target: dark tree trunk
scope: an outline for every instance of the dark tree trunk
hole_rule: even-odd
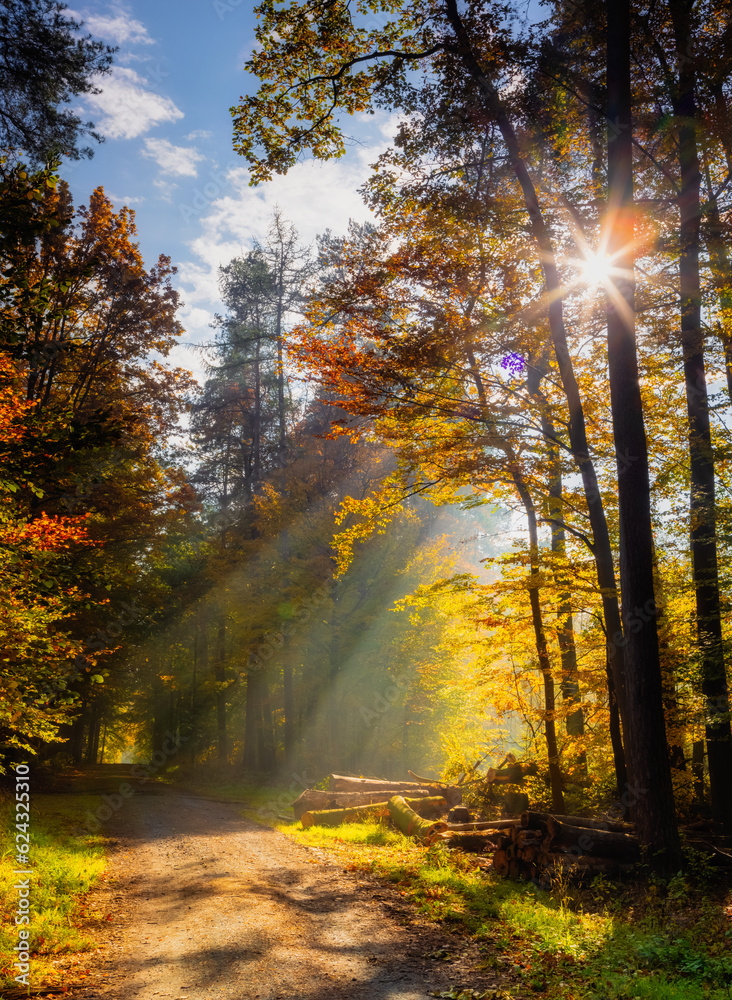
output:
[[[161,676],[165,672],[162,657],[158,655],[155,675],[153,679],[153,717],[152,740],[152,753],[161,748],[164,740],[166,709],[165,693]]]
[[[256,669],[248,670],[247,677],[245,727],[243,765],[246,770],[254,772],[260,770],[259,747],[258,742],[259,722],[262,713],[261,702],[261,671]]]
[[[295,718],[293,666],[286,662],[283,666],[283,698],[284,720],[284,750],[286,771],[291,772],[294,766],[295,750]]]
[[[97,763],[101,723],[101,708],[100,699],[97,698],[92,702],[89,714],[89,721],[85,759],[85,763],[89,764],[93,764]]]
[[[720,309],[722,316],[719,332],[724,352],[728,395],[732,402],[732,331],[728,328],[732,317],[732,263],[729,258],[724,239],[724,230],[720,217],[717,199],[712,195],[708,195],[707,207],[706,211],[708,222],[707,246],[712,266],[713,278],[718,292]],[[708,176],[707,190],[712,191],[712,179]]]
[[[606,672],[608,696],[609,722],[609,731],[613,754],[618,800],[621,804],[628,784],[628,779],[624,748],[622,739],[620,717],[615,691],[613,674],[609,662],[606,661]],[[626,816],[630,814],[627,805],[623,805],[623,813]]]
[[[71,754],[75,763],[81,763],[83,759],[84,743],[84,734],[86,722],[87,704],[83,699],[80,709],[73,723],[69,741]]]
[[[252,464],[252,484],[257,484],[261,478],[261,432],[262,418],[261,413],[262,409],[261,372],[261,338],[258,334],[256,338],[254,369],[255,399],[252,438],[253,459]]]
[[[279,264],[276,324],[277,370],[278,410],[279,434],[278,445],[281,455],[285,452],[286,444],[285,382],[283,350],[283,332],[282,328],[284,299],[285,291],[284,284],[285,280],[284,271],[285,264],[284,259],[284,249],[282,249]]]
[[[258,729],[258,753],[260,769],[267,773],[274,773],[276,769],[276,756],[272,709],[270,700],[271,694],[270,686],[265,677],[261,677],[261,712]]]
[[[704,741],[698,740],[693,742],[692,747],[692,768],[694,791],[694,805],[697,810],[703,810],[705,803],[704,776]]]
[[[566,583],[557,578],[555,570],[555,581],[559,588],[559,596],[557,606],[557,633],[561,663],[561,676],[560,689],[563,701],[568,708],[565,725],[568,736],[584,736],[584,715],[581,703],[571,599]],[[542,416],[543,431],[549,454],[550,473],[549,482],[549,509],[552,553],[559,567],[566,565],[566,539],[563,525],[564,515],[562,496],[562,477],[559,447],[555,431],[544,406]],[[587,755],[581,750],[576,759],[582,775],[587,773]]]
[[[206,623],[199,617],[196,622],[196,628],[194,642],[193,666],[190,696],[189,749],[189,759],[191,772],[195,771],[196,755],[198,747],[198,720],[199,716],[198,695],[198,674],[205,675],[207,668],[207,644]]]
[[[662,868],[677,870],[680,854],[666,737],[656,623],[653,578],[653,545],[647,448],[637,363],[634,316],[633,185],[630,61],[630,0],[608,0],[607,79],[608,105],[608,201],[605,239],[615,275],[608,296],[608,358],[611,404],[618,474],[620,552],[620,571],[625,649],[626,707],[624,730],[631,774],[636,787],[632,790],[639,841],[649,852],[648,862]]]
[[[707,232],[707,246],[712,267],[712,276],[719,295],[720,307],[722,316],[719,331],[721,341],[724,349],[728,394],[732,402],[732,304],[732,263],[727,252],[724,227],[720,217],[718,202],[716,197],[708,163],[706,167],[707,188],[706,217],[708,221]],[[709,84],[714,100],[714,113],[721,126],[718,133],[718,138],[724,149],[728,173],[732,174],[732,126],[727,97],[722,80],[718,79]]]
[[[732,832],[732,796],[728,793],[732,771],[732,739],[729,698],[722,634],[716,535],[716,507],[714,463],[710,424],[701,315],[701,292],[699,267],[701,204],[701,175],[696,136],[697,117],[695,67],[689,51],[693,28],[691,21],[692,4],[685,0],[669,0],[679,59],[679,87],[675,108],[680,123],[678,146],[681,187],[679,199],[680,213],[680,255],[679,260],[681,327],[688,417],[691,488],[690,500],[691,550],[696,602],[697,638],[701,662],[702,688],[706,703],[706,739],[713,818],[719,828]]]
[[[228,757],[226,708],[227,693],[226,686],[226,622],[223,613],[219,617],[218,625],[216,666],[215,670],[216,692],[217,731],[217,757],[220,762],[226,762]]]

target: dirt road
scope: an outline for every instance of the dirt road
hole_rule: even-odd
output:
[[[92,904],[109,917],[99,953],[94,957],[88,985],[73,996],[111,1000],[245,1000],[346,1000],[421,1000],[452,986],[497,987],[496,976],[476,971],[482,957],[474,943],[442,926],[421,922],[395,889],[339,869],[324,852],[299,846],[280,834],[242,818],[237,807],[158,788],[151,793],[134,795],[107,825],[106,833],[114,839],[109,874],[104,886],[96,891]]]

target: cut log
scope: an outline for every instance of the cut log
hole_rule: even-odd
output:
[[[335,792],[359,792],[378,791],[387,792],[391,795],[398,794],[411,794],[418,789],[427,789],[430,795],[444,795],[450,807],[458,805],[462,802],[462,792],[460,788],[436,781],[428,784],[422,782],[392,781],[373,778],[357,778],[343,775],[331,774],[329,778],[330,789]]]
[[[307,828],[315,825],[326,826],[337,826],[349,822],[359,822],[370,817],[381,814],[385,815],[390,813],[389,803],[386,799],[378,802],[367,805],[325,810],[315,810],[303,812],[301,816],[302,827]],[[447,804],[441,796],[410,799],[408,807],[412,811],[416,810],[415,815],[423,814],[430,817],[439,816],[447,810]]]
[[[503,878],[509,875],[509,857],[505,850],[497,849],[493,856],[493,867]]]
[[[520,848],[525,848],[529,846],[537,846],[541,845],[544,835],[542,831],[534,830],[520,829],[517,834],[517,842]]]
[[[528,829],[542,829],[547,822],[551,818],[575,827],[622,833],[629,833],[634,828],[628,824],[576,816],[562,815],[531,811],[526,811],[521,814],[520,821],[522,827]]]
[[[426,785],[441,784],[441,782],[435,780],[421,776],[410,770],[408,770],[409,775],[419,784]]]
[[[451,785],[436,780],[424,778],[410,770],[408,772],[422,787],[437,787],[441,789],[441,793],[445,796],[448,802],[451,807],[458,806],[462,803],[462,788],[458,785]]]
[[[391,781],[383,779],[354,777],[332,774],[329,777],[330,790],[334,792],[350,792],[389,791],[393,794],[399,794],[401,790],[408,791],[425,788],[438,790],[442,787],[438,781],[430,785],[425,785],[418,782],[400,781]],[[431,794],[438,794],[434,790]]]
[[[354,807],[388,801],[389,796],[381,792],[336,792],[313,789],[305,789],[293,804],[294,819],[299,820],[304,812],[316,810],[325,810]],[[409,797],[414,798],[429,797],[429,790],[418,788],[409,792]]]
[[[494,830],[498,831],[505,830],[516,825],[516,820],[497,820],[495,821],[477,821],[469,823],[452,824],[448,824],[449,829],[457,831],[488,830]]]
[[[396,827],[407,836],[413,836],[422,843],[428,844],[432,842],[438,834],[444,832],[447,828],[447,824],[443,821],[429,821],[421,818],[401,795],[394,795],[388,802],[389,813]],[[427,800],[416,800],[423,802]]]
[[[549,853],[541,856],[534,866],[538,874],[545,876],[559,872],[575,876],[604,874],[615,875],[631,872],[635,866],[630,863],[622,863],[617,858],[586,856],[576,857],[572,855],[561,853]]]
[[[440,835],[440,839],[444,841],[448,847],[472,853],[482,853],[489,849],[493,850],[497,847],[496,836],[480,832],[457,832],[449,830]]]
[[[570,849],[576,856],[585,855],[596,855],[612,858],[626,862],[633,862],[641,859],[638,839],[627,834],[573,826],[562,822],[551,816],[545,824],[552,848]]]
[[[461,823],[469,823],[473,822],[473,817],[469,809],[464,806],[455,806],[450,811],[447,818],[448,823],[452,824]]]
[[[524,862],[533,863],[538,859],[541,849],[539,845],[526,845],[521,848],[521,858]]]
[[[403,781],[392,781],[388,779],[356,777],[333,774],[329,774],[329,781],[330,790],[339,792],[354,791],[382,791],[391,789],[428,787],[417,782]],[[440,783],[435,782],[432,788]]]

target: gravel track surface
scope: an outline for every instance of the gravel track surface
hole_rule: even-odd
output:
[[[343,871],[322,851],[297,845],[281,834],[244,819],[235,806],[167,789],[132,797],[107,825],[106,833],[114,839],[107,880],[93,895],[92,906],[110,916],[86,987],[72,994],[85,1000],[242,1000],[249,997],[273,1000],[422,1000],[451,986],[496,987],[496,977],[476,970],[482,956],[473,942],[443,926],[423,922],[395,889],[371,878]],[[448,965],[434,956],[441,951],[452,955]]]

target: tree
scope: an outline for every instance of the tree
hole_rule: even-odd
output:
[[[607,117],[610,124],[608,140],[608,187],[604,241],[615,275],[608,287],[607,325],[609,382],[613,420],[613,435],[617,453],[620,543],[620,571],[626,646],[625,668],[627,703],[626,739],[630,754],[632,780],[636,781],[638,802],[635,813],[639,839],[661,855],[657,862],[674,871],[681,857],[677,831],[663,710],[662,687],[655,614],[641,629],[630,628],[630,620],[651,601],[655,609],[653,573],[653,533],[651,519],[648,456],[638,370],[635,331],[634,272],[635,240],[633,204],[633,139],[631,87],[630,3],[625,0],[607,2]]]
[[[72,159],[92,156],[90,147],[79,148],[79,138],[87,136],[102,142],[92,122],[83,122],[73,109],[58,109],[80,95],[100,92],[96,78],[109,72],[114,50],[89,36],[78,35],[83,24],[67,14],[68,6],[58,0],[3,0],[0,10],[0,147],[7,152],[11,150],[36,164],[51,156],[64,155]]]
[[[0,349],[26,404],[17,411],[23,435],[2,453],[2,479],[9,493],[9,573],[25,570],[21,593],[30,617],[46,622],[49,632],[41,647],[57,654],[37,657],[49,673],[47,715],[66,727],[76,715],[69,736],[77,758],[86,755],[96,757],[102,720],[98,681],[106,672],[111,688],[118,684],[115,668],[122,633],[129,642],[160,596],[160,587],[152,582],[164,538],[189,517],[196,501],[180,470],[166,463],[163,448],[167,432],[175,426],[189,375],[149,359],[150,348],[165,356],[182,330],[175,317],[177,297],[170,284],[172,270],[166,257],[147,271],[134,241],[134,216],[126,210],[116,214],[100,188],[93,194],[89,207],[74,211],[67,189],[47,168],[32,175],[20,165],[6,170],[0,191],[2,274],[0,282]],[[36,752],[55,737],[47,725],[35,741]],[[39,550],[36,575],[26,572],[33,545]],[[16,614],[19,598],[8,597],[6,612]],[[39,544],[44,535],[58,539],[58,554],[52,544]],[[15,646],[24,649],[15,615]],[[142,595],[151,602],[145,609],[138,602]]]

